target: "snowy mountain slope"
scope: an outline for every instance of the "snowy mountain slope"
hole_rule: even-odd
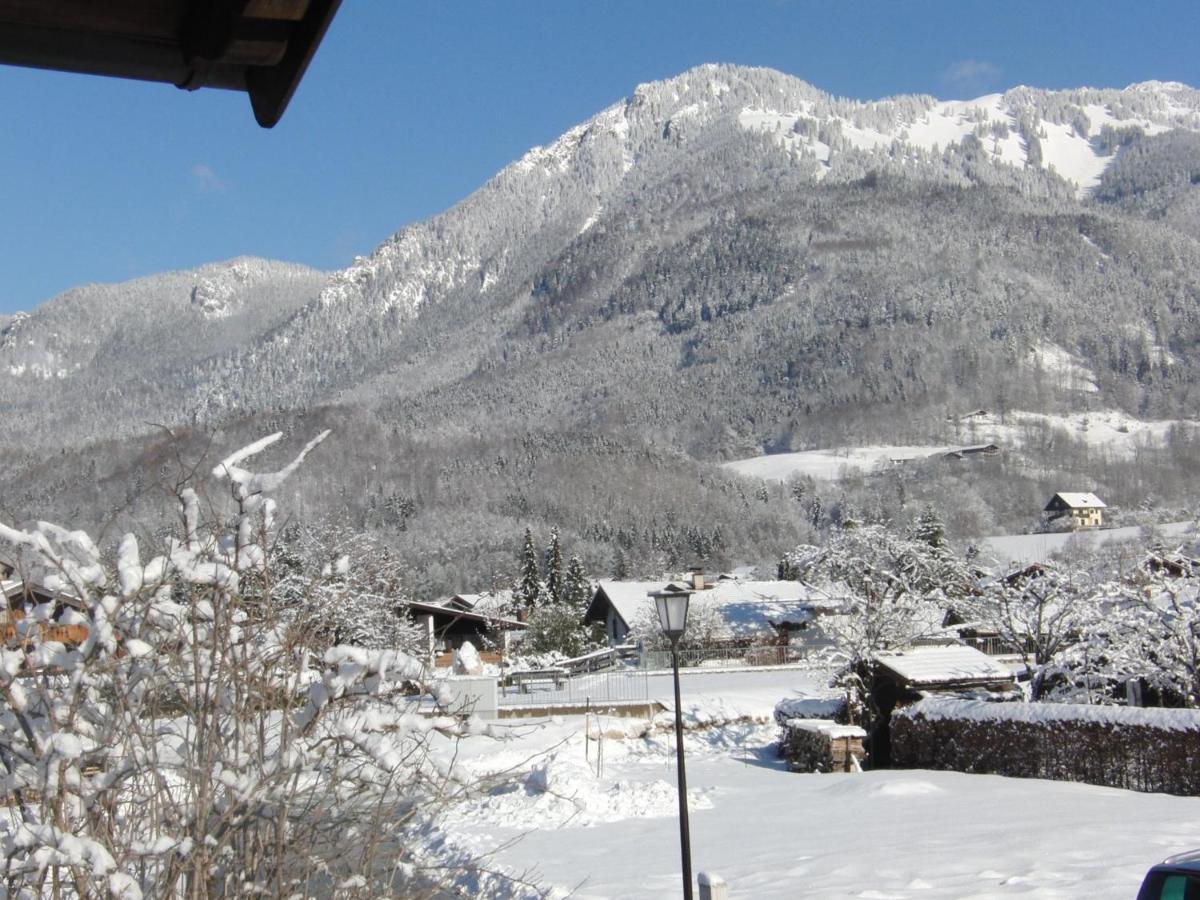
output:
[[[243,342],[264,324],[296,305],[325,277],[320,273],[303,266],[245,257],[188,271],[157,275],[117,285],[89,285],[65,292],[31,313],[17,313],[0,331],[0,377],[66,378],[90,368],[103,354],[136,352],[140,343],[164,332],[187,332],[189,339],[185,346],[171,348],[171,352],[195,357]]]
[[[794,159],[793,177],[846,182],[874,169],[897,170],[933,180],[970,183],[982,166],[995,168],[995,180],[1015,179],[1026,168],[1067,179],[1062,188],[1081,195],[1093,186],[1118,153],[1113,132],[1155,134],[1171,128],[1200,129],[1200,93],[1181,85],[1148,83],[1123,90],[1051,92],[1022,88],[970,102],[939,103],[928,97],[899,97],[868,104],[836,99],[799,80],[770,70],[704,65],[670,80],[639,86],[628,100],[611,106],[547,146],[532,149],[455,208],[427,222],[408,227],[331,279],[318,300],[247,359],[235,359],[211,374],[219,394],[233,373],[250,365],[277,365],[301,346],[330,333],[342,334],[355,351],[337,360],[345,382],[356,382],[387,362],[366,357],[382,336],[387,344],[428,304],[458,297],[473,300],[520,291],[533,272],[605,214],[622,209],[688,158],[722,139],[729,122],[780,142]],[[331,386],[328,378],[297,370],[288,380],[312,400]]]
[[[709,64],[662,82],[646,84],[545,147],[535,147],[454,208],[430,220],[405,228],[371,254],[330,277],[317,298],[282,301],[269,329],[208,329],[230,337],[171,360],[199,367],[178,379],[189,397],[168,396],[155,415],[169,417],[181,407],[190,415],[218,415],[230,406],[303,405],[363,395],[363,384],[396,385],[390,373],[412,353],[408,329],[426,307],[451,301],[455,327],[490,316],[507,322],[521,315],[542,269],[562,265],[561,253],[607,217],[618,218],[653,192],[702,166],[712,166],[715,178],[736,152],[762,158],[758,183],[846,184],[871,173],[891,173],[936,183],[1017,185],[1036,194],[1086,193],[1134,137],[1181,128],[1200,131],[1200,93],[1183,85],[1151,82],[1117,90],[1040,91],[1025,87],[967,102],[941,102],[919,95],[866,103],[835,98],[795,78],[771,70]],[[71,292],[34,320],[8,324],[0,341],[0,371],[13,376],[63,377],[95,360],[94,306],[111,307],[107,299],[71,302]],[[190,289],[190,314],[215,322],[237,308],[234,283],[199,276]],[[783,157],[740,142],[736,132],[761,137],[784,151]],[[478,357],[451,369],[459,377],[479,363]],[[676,221],[671,230],[697,225]]]
[[[739,522],[740,532],[786,540],[790,512],[767,507],[747,515],[733,478],[696,462],[843,445],[943,445],[946,416],[978,407],[1060,416],[1108,407],[1148,421],[1192,417],[1200,394],[1200,242],[1173,217],[1191,197],[1190,141],[1200,103],[1190,87],[1150,84],[1119,91],[1046,92],[1023,88],[965,103],[904,96],[870,103],[836,99],[795,78],[764,69],[706,66],[645,86],[543,147],[534,148],[448,212],[403,229],[369,255],[327,278],[283,267],[242,288],[221,268],[69,294],[7,327],[0,352],[0,415],[25,427],[0,450],[14,465],[0,473],[0,504],[41,515],[43,503],[110,511],[136,495],[138,465],[154,474],[168,455],[149,434],[150,422],[255,438],[254,423],[305,431],[315,420],[336,428],[303,491],[358,521],[406,529],[417,514],[423,552],[454,522],[453,543],[477,565],[497,558],[496,535],[538,518],[576,528],[598,544],[715,539],[676,528],[676,521]],[[113,445],[82,455],[88,479],[53,458],[61,448],[94,448],[114,439],[130,442],[138,462],[121,469]],[[664,520],[645,525],[646,503]]]
[[[1098,185],[1102,174],[1115,159],[1119,148],[1113,136],[1122,133],[1160,134],[1175,129],[1200,131],[1200,94],[1182,84],[1147,82],[1120,91],[1086,89],[1053,93],[1022,88],[969,101],[939,102],[927,97],[901,97],[874,103],[823,100],[806,102],[792,112],[748,106],[737,115],[741,126],[766,132],[795,154],[819,161],[818,178],[832,171],[837,154],[850,148],[875,153],[886,152],[890,158],[932,158],[952,146],[975,145],[990,163],[1020,168],[1027,166],[1051,171],[1071,183],[1080,198]]]
[[[54,445],[106,434],[129,434],[146,428],[146,422],[176,423],[186,414],[180,399],[192,367],[211,355],[227,355],[281,322],[299,306],[316,296],[327,276],[305,266],[245,257],[192,270],[162,274],[114,285],[90,285],[70,290],[28,313],[18,313],[0,328],[0,417],[29,422],[31,439],[39,435]]]

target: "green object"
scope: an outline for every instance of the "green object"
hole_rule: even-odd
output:
[[[1164,880],[1161,891],[1159,895],[1160,900],[1185,900],[1188,880],[1186,875],[1173,874],[1167,876]]]

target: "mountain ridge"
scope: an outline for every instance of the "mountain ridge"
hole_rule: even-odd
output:
[[[446,536],[453,520],[470,535],[446,538],[494,561],[496,535],[530,520],[554,522],[586,542],[594,559],[617,543],[683,546],[681,520],[745,518],[744,528],[686,538],[729,554],[785,542],[807,526],[795,510],[751,506],[734,478],[705,468],[712,461],[849,443],[940,443],[952,415],[978,407],[1056,413],[1112,407],[1143,418],[1178,418],[1200,398],[1200,205],[1200,91],[1174,84],[1051,92],[1022,88],[965,102],[911,95],[871,102],[839,99],[773,70],[712,65],[647,85],[508,165],[452,209],[398,231],[368,256],[331,275],[279,266],[238,294],[231,281],[194,272],[161,277],[203,340],[180,347],[183,317],[129,337],[135,353],[122,353],[122,328],[97,320],[90,330],[113,336],[101,354],[80,340],[78,368],[38,381],[11,372],[31,327],[51,334],[67,301],[5,326],[0,342],[0,415],[28,424],[21,441],[0,446],[10,465],[0,496],[22,514],[49,505],[112,510],[137,496],[109,441],[125,441],[153,475],[169,456],[146,422],[163,424],[187,446],[254,436],[255,424],[286,431],[337,426],[302,490],[312,508],[323,504],[371,527]],[[1117,499],[1141,490],[1121,465],[1074,452],[1038,477],[1050,485],[1057,471],[1112,481]],[[50,452],[103,445],[104,486],[81,485]],[[971,486],[974,529],[1014,522],[1012,507]],[[637,482],[653,477],[696,498],[657,493],[653,528],[639,519]],[[1055,162],[1065,160],[1093,182],[1066,181]],[[145,285],[126,289],[128,304],[155,302]],[[612,484],[617,459],[630,468],[630,486]],[[1039,491],[1030,474],[1014,469],[1004,474]],[[49,497],[42,486],[63,483],[65,500]]]

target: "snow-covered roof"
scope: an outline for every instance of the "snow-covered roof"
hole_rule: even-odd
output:
[[[1014,679],[1009,668],[978,650],[964,645],[918,647],[903,651],[877,654],[874,658],[877,663],[899,676],[912,687],[916,688],[953,683],[983,683]]]
[[[1107,508],[1105,503],[1093,493],[1087,492],[1058,492],[1053,496],[1062,500],[1064,505],[1072,509],[1080,509]],[[1046,508],[1049,509],[1054,502],[1053,497]]]
[[[758,572],[758,567],[753,565],[744,565],[736,567],[729,571],[721,573],[716,580],[720,581],[725,580],[749,581],[754,579]]]
[[[694,610],[712,610],[722,621],[730,637],[749,637],[784,623],[800,623],[812,619],[814,608],[833,603],[826,595],[803,583],[794,581],[743,581],[725,580],[693,593],[691,603]],[[626,625],[631,626],[655,615],[654,601],[649,595],[666,587],[670,581],[600,581],[596,598],[603,594]],[[599,618],[602,613],[596,606],[595,597],[588,613],[589,619]]]
[[[865,730],[858,726],[837,723],[831,720],[794,718],[787,721],[786,725],[792,729],[815,732],[826,736],[832,739],[849,737],[850,738],[863,738],[867,736]]]
[[[511,590],[503,590],[476,594],[458,594],[443,601],[439,601],[439,605],[460,610],[469,611],[484,615],[506,615],[511,611],[513,598]]]

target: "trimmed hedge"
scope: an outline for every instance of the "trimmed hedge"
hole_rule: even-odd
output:
[[[1134,790],[1194,796],[1200,794],[1200,711],[1052,704],[1001,703],[945,698],[926,698],[911,706],[895,711],[891,719],[891,759],[894,767],[923,768],[1080,782]]]

